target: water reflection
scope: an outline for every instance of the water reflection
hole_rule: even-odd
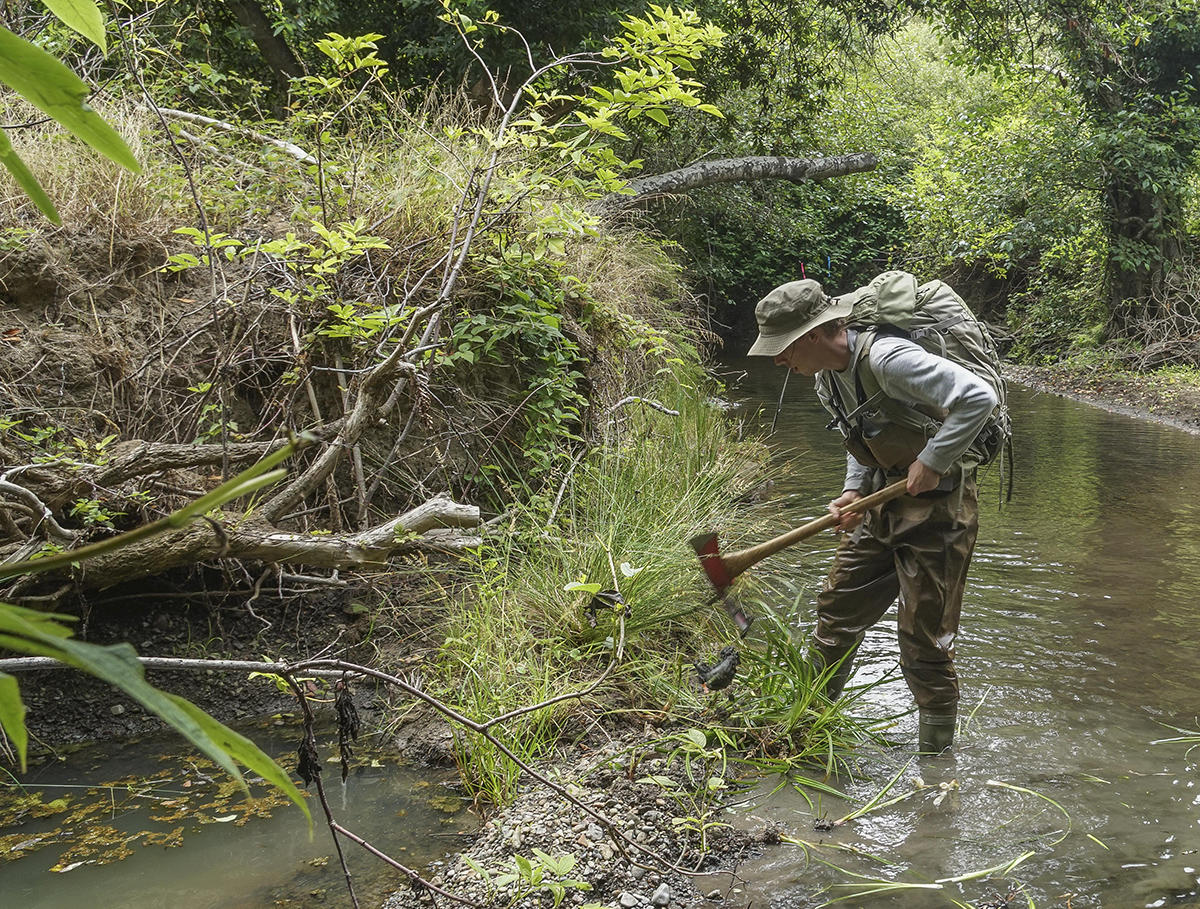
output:
[[[1200,750],[1187,757],[1184,746],[1149,744],[1172,733],[1163,724],[1196,727],[1200,707],[1200,512],[1200,440],[1179,431],[1016,388],[1011,395],[1016,427],[1015,499],[1000,510],[996,471],[981,481],[981,526],[958,646],[964,717],[954,757],[909,768],[903,790],[919,771],[930,782],[958,783],[935,808],[933,789],[825,835],[828,840],[888,859],[893,866],[842,852],[820,853],[848,870],[896,881],[928,882],[993,866],[1033,852],[1009,880],[1024,882],[1038,907],[1146,907],[1200,903],[1200,792],[1195,779]],[[795,525],[801,512],[813,515],[840,490],[843,456],[804,378],[793,376],[773,440],[782,470],[779,530]],[[746,869],[749,896],[768,906],[810,905],[819,889],[848,878],[783,847]],[[887,679],[867,696],[867,708],[883,714],[911,707],[910,694],[897,674],[894,615],[871,631],[864,644],[856,680]],[[809,592],[802,601],[807,622],[832,553],[833,538],[785,551],[754,570]],[[734,365],[730,392],[750,425],[769,429],[779,392],[782,371],[748,360]],[[924,890],[855,898],[851,906],[950,906],[949,897],[982,903],[1005,898],[1010,881],[946,883],[941,891]],[[813,841],[813,808],[785,789],[754,810]],[[845,784],[855,798],[866,799],[912,756],[900,746],[894,752],[867,759],[861,777]],[[908,717],[895,731],[901,743],[915,739],[915,721]],[[992,784],[989,780],[1029,789],[1045,798]]]

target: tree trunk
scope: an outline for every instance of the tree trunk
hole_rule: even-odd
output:
[[[1111,176],[1105,199],[1109,252],[1106,267],[1105,284],[1110,316],[1109,337],[1139,338],[1147,327],[1164,316],[1159,309],[1165,277],[1173,263],[1180,261],[1183,253],[1183,207],[1177,192],[1163,186],[1156,192],[1145,189],[1136,173],[1118,173]]]
[[[643,203],[652,197],[686,192],[693,189],[725,182],[743,182],[764,179],[782,179],[798,182],[821,180],[874,169],[879,161],[873,153],[864,152],[821,158],[796,158],[780,156],[756,156],[702,161],[662,174],[629,180],[628,187],[632,195],[614,193],[602,198],[596,205],[597,210],[606,214],[613,214],[626,207]]]
[[[286,90],[289,77],[298,77],[304,74],[302,66],[284,39],[276,33],[272,23],[256,0],[229,0],[229,5],[238,22],[249,31],[252,39],[275,76],[277,83]]]

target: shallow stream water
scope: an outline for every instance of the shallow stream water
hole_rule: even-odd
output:
[[[91,747],[32,768],[16,784],[9,779],[0,790],[0,815],[24,795],[37,795],[54,813],[0,829],[0,906],[27,909],[63,909],[83,907],[134,909],[267,909],[349,904],[344,877],[312,786],[313,837],[301,813],[294,805],[249,802],[218,769],[184,752],[177,737]],[[476,829],[476,819],[445,785],[454,775],[399,766],[384,750],[374,757],[368,744],[356,749],[356,760],[343,786],[332,735],[322,736],[323,780],[337,821],[407,866],[419,868],[462,845],[463,835]],[[397,873],[352,843],[342,843],[361,906],[379,906],[385,893],[395,888]],[[299,722],[290,719],[285,726],[240,730],[287,767],[294,767]],[[123,842],[130,854],[117,860]]]
[[[996,473],[981,480],[981,527],[963,612],[957,662],[962,688],[960,730],[952,757],[914,760],[915,716],[903,716],[889,733],[899,745],[862,760],[853,779],[836,781],[861,805],[900,771],[892,796],[912,790],[919,775],[930,788],[822,834],[813,829],[817,817],[838,818],[856,806],[828,797],[811,803],[789,788],[762,799],[742,822],[770,819],[816,848],[782,846],[740,869],[747,882],[739,898],[759,906],[814,906],[852,891],[827,887],[854,881],[849,872],[888,882],[928,884],[1030,857],[1007,875],[853,898],[844,905],[930,907],[954,905],[1064,907],[1158,907],[1200,904],[1200,748],[1160,741],[1200,725],[1200,439],[1180,431],[1017,387],[1012,390],[1016,452],[1014,501],[1000,509]],[[805,378],[792,376],[772,444],[785,469],[775,490],[780,532],[818,515],[840,488],[844,455]],[[894,608],[864,641],[853,683],[884,681],[864,694],[862,711],[879,716],[911,709],[911,696],[898,674]],[[764,561],[757,570],[802,590],[800,621],[812,625],[812,602],[831,560],[835,537],[828,533]],[[729,363],[730,394],[752,423],[770,427],[784,373],[764,362]]]

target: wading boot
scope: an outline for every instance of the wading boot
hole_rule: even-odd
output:
[[[956,708],[948,711],[927,711],[922,708],[919,712],[919,752],[928,755],[940,754],[952,745],[956,723]]]
[[[831,701],[837,701],[841,695],[846,684],[851,674],[853,655],[852,653],[840,663],[828,679],[824,688],[824,694]]]

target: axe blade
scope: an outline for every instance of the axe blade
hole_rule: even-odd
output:
[[[741,638],[745,638],[754,619],[746,613],[740,601],[731,594],[724,593],[721,598],[730,617],[738,629]]]
[[[732,584],[732,579],[719,550],[717,533],[708,533],[695,536],[689,541],[695,551],[708,578],[718,592],[722,592]]]

